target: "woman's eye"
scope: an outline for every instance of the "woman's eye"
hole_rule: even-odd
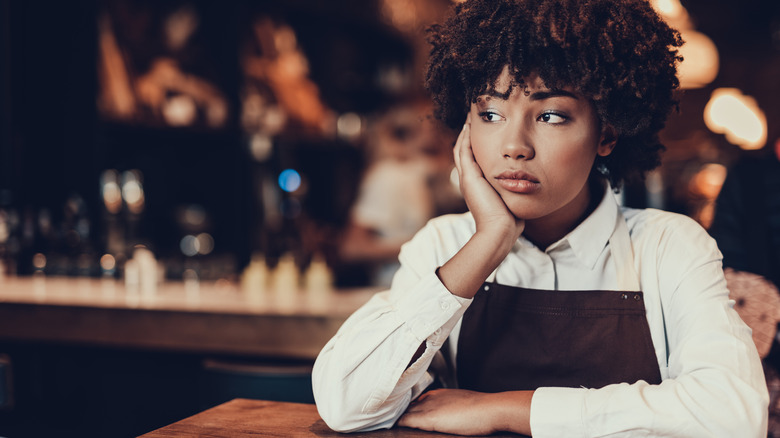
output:
[[[487,122],[496,122],[501,120],[502,119],[500,115],[494,112],[490,111],[484,111],[479,114],[482,119]]]
[[[539,120],[545,123],[556,124],[563,123],[567,121],[567,117],[557,113],[551,112],[547,112],[539,116]]]

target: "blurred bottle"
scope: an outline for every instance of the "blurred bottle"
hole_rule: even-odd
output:
[[[16,262],[20,248],[19,231],[19,215],[12,203],[13,198],[11,190],[3,189],[0,192],[0,279],[8,276],[12,276],[16,274]]]
[[[266,263],[265,258],[262,254],[257,253],[253,255],[250,262],[242,273],[240,279],[242,292],[243,291],[248,294],[253,294],[262,293],[266,291],[268,287],[269,277],[269,271]]]
[[[313,259],[304,274],[304,286],[307,293],[311,294],[315,294],[328,291],[333,288],[334,280],[333,274],[322,255],[318,254],[313,257]]]
[[[291,254],[287,253],[280,258],[276,266],[271,273],[271,277],[272,291],[277,294],[293,294],[297,293],[300,287],[300,272],[294,258]]]

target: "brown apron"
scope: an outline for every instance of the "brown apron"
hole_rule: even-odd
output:
[[[484,392],[496,392],[512,390],[529,390],[544,386],[600,388],[611,383],[645,381],[652,384],[661,383],[661,377],[645,313],[642,292],[594,291],[551,291],[526,289],[485,282],[485,289],[475,296],[474,301],[464,314],[458,343],[457,374],[459,387]]]
[[[639,290],[639,281],[633,266],[633,253],[627,228],[622,214],[618,213],[617,223],[610,240],[610,247],[617,271],[619,286],[636,291],[582,291],[534,290],[486,282],[463,316],[458,342],[456,371],[459,387],[483,392],[496,392],[512,390],[530,390],[545,386],[599,388],[612,383],[644,381],[654,385],[661,382],[660,371],[647,320],[643,294]]]

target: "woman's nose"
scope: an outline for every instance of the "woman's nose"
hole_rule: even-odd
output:
[[[534,148],[526,130],[521,128],[518,128],[510,135],[505,138],[501,152],[504,158],[515,160],[529,160],[533,158],[535,154]]]

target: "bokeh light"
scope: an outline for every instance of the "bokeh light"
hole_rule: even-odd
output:
[[[652,2],[653,6],[665,19],[670,20],[674,20],[684,16],[687,12],[680,2],[679,0],[653,0]]]
[[[200,249],[200,243],[196,237],[192,235],[186,235],[181,239],[180,244],[180,249],[183,254],[188,257],[192,257],[198,254]]]
[[[212,252],[214,248],[214,240],[212,236],[208,233],[199,233],[196,237],[198,244],[198,254],[206,255]]]
[[[145,202],[145,198],[143,188],[141,181],[141,175],[139,171],[135,170],[123,172],[122,177],[122,196],[129,210],[133,213],[140,213],[144,210]]]
[[[109,254],[104,254],[100,259],[100,265],[102,270],[107,272],[111,272],[115,269],[116,265],[116,261],[113,255]]]
[[[701,88],[712,82],[717,77],[720,62],[717,47],[711,39],[702,33],[691,30],[683,30],[681,35],[685,43],[679,50],[680,54],[684,59],[679,65],[678,72],[681,88],[686,89]]]
[[[33,267],[38,270],[42,270],[46,267],[47,263],[47,259],[45,255],[41,253],[37,253],[33,256],[32,261]]]
[[[362,129],[362,122],[361,118],[358,114],[351,112],[339,116],[337,120],[337,132],[340,137],[349,140],[355,140],[360,136]]]
[[[253,158],[259,162],[265,162],[271,157],[273,150],[273,143],[271,137],[262,133],[255,133],[250,140],[250,150]]]
[[[285,191],[291,193],[296,191],[301,185],[301,176],[296,170],[292,169],[286,169],[281,172],[278,179],[278,183],[280,188]]]
[[[122,196],[119,184],[119,175],[117,171],[113,169],[110,169],[103,172],[101,176],[101,193],[105,207],[110,213],[115,214],[120,212],[122,205]]]
[[[710,200],[715,200],[720,192],[727,174],[727,169],[724,165],[717,163],[707,163],[699,170],[691,180],[689,188],[694,193],[701,195]]]
[[[162,114],[168,124],[172,126],[188,126],[194,123],[197,117],[197,106],[194,100],[191,96],[184,94],[178,94],[170,97],[162,103]]]
[[[747,150],[761,149],[765,144],[767,139],[767,122],[765,114],[759,107],[755,99],[749,96],[744,95],[741,90],[734,88],[720,88],[713,91],[711,97],[704,110],[704,121],[708,128],[715,133],[724,134],[727,141]]]

